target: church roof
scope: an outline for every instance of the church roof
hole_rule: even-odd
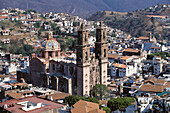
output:
[[[42,48],[46,50],[60,50],[60,45],[53,37],[53,36],[52,32],[49,32],[49,34],[48,38],[43,41],[41,45]]]
[[[156,43],[144,43],[144,47],[143,50],[148,51],[149,51],[151,47],[156,47]]]
[[[47,50],[51,49],[54,50],[52,49],[56,50],[60,50],[60,45],[57,41],[53,40],[45,40],[44,42],[43,40],[41,47],[45,49],[49,49]]]

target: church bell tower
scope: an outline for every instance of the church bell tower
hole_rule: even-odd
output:
[[[107,72],[108,56],[108,50],[107,35],[106,28],[103,27],[103,22],[100,22],[100,24],[98,28],[96,30],[96,35],[95,50],[95,55],[96,59],[100,60],[99,61],[100,71],[100,83],[106,85],[107,87]]]
[[[77,95],[81,96],[88,95],[89,95],[90,88],[89,86],[90,78],[89,80],[90,76],[90,45],[88,43],[88,32],[85,28],[85,25],[83,24],[82,23],[81,27],[78,32],[78,38],[77,53],[76,52],[77,60]]]

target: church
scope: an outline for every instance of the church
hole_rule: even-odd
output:
[[[107,75],[108,53],[108,49],[107,36],[106,27],[105,29],[102,22],[100,22],[100,24],[96,29],[96,36],[95,49],[94,51],[90,51],[90,46],[88,42],[88,29],[87,31],[84,24],[83,23],[78,31],[76,51],[76,59],[74,60],[67,59],[66,57],[62,56],[60,52],[61,50],[60,45],[53,37],[53,33],[49,32],[48,38],[43,41],[41,45],[41,52],[39,56],[33,55],[30,59],[30,66],[25,70],[19,70],[17,73],[17,78],[19,82],[23,77],[26,82],[34,85],[35,86],[41,87],[45,87],[59,91],[81,96],[90,95],[90,90],[97,84],[102,84],[107,85]]]

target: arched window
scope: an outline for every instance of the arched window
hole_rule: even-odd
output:
[[[88,60],[88,52],[86,52],[85,55],[85,59]]]
[[[58,52],[56,52],[55,56],[58,57]]]
[[[87,35],[85,35],[85,42],[87,42]]]
[[[106,37],[105,36],[105,32],[103,32],[103,39],[104,41]]]
[[[104,49],[104,57],[106,57],[106,49]]]

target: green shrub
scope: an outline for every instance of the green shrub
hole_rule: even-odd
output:
[[[112,111],[116,111],[114,110],[125,108],[131,105],[131,103],[135,102],[135,99],[131,97],[124,97],[122,98],[114,98],[109,100],[107,105]]]
[[[108,107],[103,107],[103,110],[107,112],[105,113],[110,113],[111,111],[112,110]]]
[[[65,103],[69,104],[69,106],[73,106],[74,104],[80,100],[82,100],[95,103],[99,103],[97,99],[92,97],[88,97],[78,96],[73,95],[71,96],[65,97],[64,102]]]

